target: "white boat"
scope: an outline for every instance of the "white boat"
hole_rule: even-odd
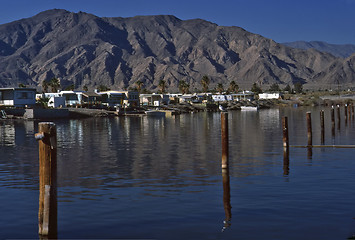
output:
[[[241,106],[241,110],[244,111],[257,111],[258,109],[258,107],[254,106],[256,107],[252,106]]]
[[[145,114],[148,116],[158,116],[162,117],[165,116],[166,113],[164,111],[156,110],[147,110],[149,111],[145,111]]]

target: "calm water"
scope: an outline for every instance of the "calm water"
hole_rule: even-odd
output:
[[[355,149],[313,149],[311,153],[302,148],[290,148],[289,165],[284,163],[282,140],[281,117],[289,117],[290,145],[303,145],[307,144],[305,112],[312,111],[313,129],[313,144],[320,144],[319,108],[307,108],[290,109],[286,108],[246,112],[235,111],[229,113],[230,168],[229,175],[230,192],[224,185],[221,168],[220,113],[203,113],[182,115],[175,118],[130,117],[56,121],[58,136],[58,238],[133,239],[320,239],[346,239],[355,233]],[[18,120],[14,121],[0,121],[0,239],[38,239],[37,215],[38,209],[38,144],[34,138],[39,122]],[[345,124],[343,115],[339,130],[337,124],[334,138],[331,133],[330,110],[325,108],[326,129],[325,144],[355,144],[355,121]],[[229,224],[223,223],[231,212]]]

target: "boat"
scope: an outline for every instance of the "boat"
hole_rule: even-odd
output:
[[[241,110],[244,111],[257,111],[258,109],[258,107],[256,106],[241,106]]]
[[[153,116],[164,117],[166,113],[164,111],[156,110],[148,110],[144,112],[146,113],[145,114],[148,116]]]

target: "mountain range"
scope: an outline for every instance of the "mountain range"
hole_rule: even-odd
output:
[[[296,42],[291,42],[281,43],[284,45],[295,48],[303,49],[307,50],[312,48],[322,52],[327,52],[337,57],[340,57],[345,58],[350,57],[354,52],[355,54],[355,45],[353,44],[330,44],[325,42],[319,41],[312,41],[308,42],[304,41],[294,41]]]
[[[43,81],[48,81],[54,77],[59,79],[62,87],[73,85],[80,91],[86,85],[90,90],[102,85],[115,89],[125,89],[135,86],[137,81],[143,82],[143,87],[156,92],[160,81],[164,79],[168,92],[178,91],[179,82],[184,81],[189,84],[191,91],[202,89],[200,81],[205,74],[210,78],[210,90],[220,83],[226,88],[233,80],[243,89],[250,89],[253,83],[258,83],[264,90],[274,83],[284,86],[300,82],[307,88],[329,88],[354,86],[354,72],[355,54],[345,58],[311,48],[306,50],[287,46],[259,35],[251,33],[239,27],[225,27],[200,19],[182,20],[170,15],[140,16],[125,18],[118,17],[106,18],[82,12],[75,13],[58,9],[53,9],[38,14],[30,18],[0,25],[0,87],[13,87],[22,84],[40,89]]]

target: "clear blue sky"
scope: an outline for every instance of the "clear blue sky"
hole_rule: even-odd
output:
[[[174,15],[182,20],[198,18],[210,21],[222,26],[239,26],[251,32],[256,33],[280,42],[303,40],[308,41],[318,40],[338,44],[355,43],[355,0],[228,0],[224,1],[198,0],[0,0],[0,24],[32,16],[42,11],[55,8],[64,9],[75,12],[81,11],[90,13],[102,17],[130,17],[138,15],[150,15],[167,14]]]

